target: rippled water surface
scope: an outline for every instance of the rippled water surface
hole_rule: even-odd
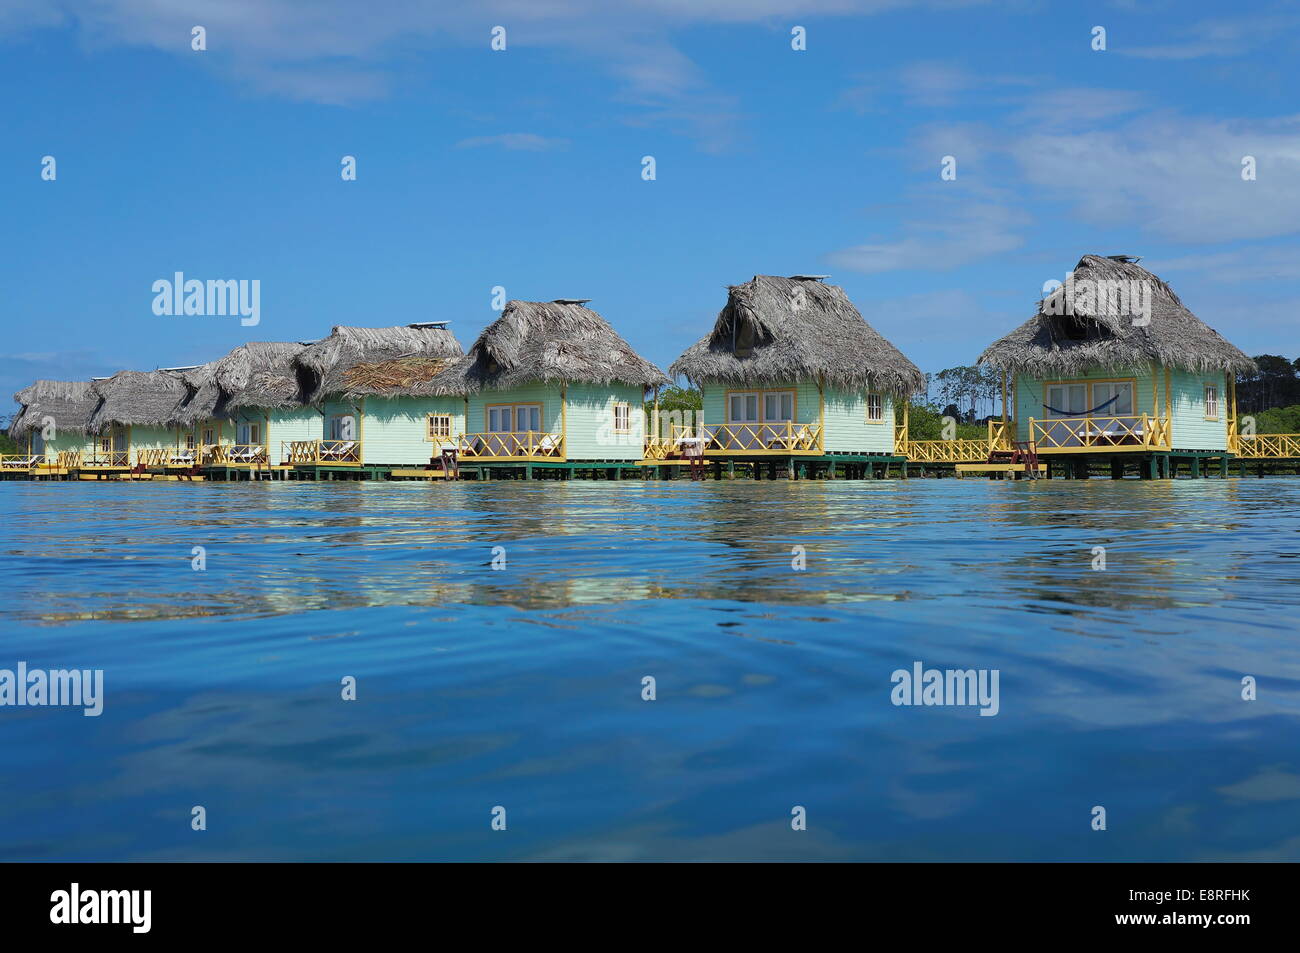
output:
[[[69,484],[2,483],[0,668],[103,668],[107,702],[98,719],[69,708],[0,708],[0,857],[37,860],[206,859],[1086,859],[1101,860],[1300,859],[1300,479],[1156,482],[927,480],[861,482]],[[970,707],[900,707],[890,703],[893,671],[925,667],[998,670],[1001,710],[991,718]],[[207,809],[207,831],[190,830],[193,805]],[[357,701],[339,698],[344,676],[357,678]],[[807,809],[808,830],[791,830],[793,806]],[[1258,679],[1258,700],[1242,700],[1244,675]],[[491,830],[491,810],[506,807],[507,831]],[[1107,831],[1090,829],[1095,805],[1107,809]],[[642,701],[642,677],[656,679],[657,700]],[[205,547],[206,570],[192,569],[193,547]],[[505,568],[492,569],[495,546],[504,547]],[[802,546],[807,569],[791,568]]]

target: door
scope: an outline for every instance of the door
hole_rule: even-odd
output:
[[[726,449],[754,449],[762,446],[759,423],[760,419],[760,396],[758,392],[735,392],[728,395],[728,424],[729,438],[722,442]]]

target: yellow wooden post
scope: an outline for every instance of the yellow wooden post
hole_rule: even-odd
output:
[[[1172,405],[1171,382],[1171,374],[1170,370],[1167,366],[1165,369],[1165,415],[1166,421],[1165,432],[1168,438],[1169,447],[1172,448],[1173,442],[1172,437],[1173,433],[1172,428]]]
[[[896,436],[895,447],[895,451],[904,455],[908,455],[909,451],[910,435],[910,422],[909,418],[910,404],[910,395],[903,395],[903,418],[901,440],[901,448]]]
[[[818,379],[819,403],[819,427],[818,450],[823,453],[825,452],[825,405],[823,384],[820,376]],[[792,426],[790,431],[793,432]]]
[[[562,418],[561,447],[561,452],[564,458],[567,459],[567,384],[561,384],[561,414]]]
[[[652,435],[657,441],[660,436],[659,401],[659,387],[656,385],[654,389]]]

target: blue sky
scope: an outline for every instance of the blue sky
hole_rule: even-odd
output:
[[[903,0],[684,0],[415,3],[269,0],[0,0],[0,194],[5,346],[0,357],[0,395],[40,378],[71,379],[213,360],[243,341],[320,338],[335,324],[380,325],[447,319],[466,347],[490,320],[493,286],[521,299],[585,297],[646,357],[664,367],[708,330],[731,285],[757,274],[831,273],[871,323],[927,371],[974,361],[983,346],[1030,316],[1045,280],[1061,279],[1083,253],[1140,255],[1201,317],[1249,353],[1300,354],[1300,56],[1300,6],[1289,2],[907,2]],[[230,316],[155,316],[152,283],[179,270],[194,278],[261,280],[261,324],[248,329]],[[357,181],[340,179],[341,156],[357,157]],[[957,179],[940,180],[942,156],[957,158]],[[207,51],[191,50],[192,26],[206,27]],[[491,29],[506,27],[507,50],[490,50]],[[807,50],[791,50],[793,26],[806,28]],[[1255,156],[1257,180],[1242,181],[1241,161]],[[56,157],[57,179],[40,178],[45,155]],[[657,179],[641,179],[644,155],[655,156]],[[1106,28],[1106,50],[1091,49],[1095,25]]]

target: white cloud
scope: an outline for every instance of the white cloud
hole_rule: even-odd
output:
[[[984,258],[1019,248],[1025,242],[1020,230],[1028,218],[1010,205],[978,200],[963,202],[952,200],[939,203],[924,217],[905,224],[900,235],[854,246],[830,253],[826,259],[834,266],[865,274],[904,270],[941,271],[951,270]]]
[[[569,145],[569,140],[560,138],[550,138],[530,133],[506,133],[497,135],[468,138],[455,143],[457,148],[469,148],[495,146],[509,150],[528,151],[552,151],[565,148]]]
[[[1088,222],[1109,226],[1134,225],[1163,238],[1195,243],[1264,238],[1295,233],[1300,226],[1300,117],[1232,122],[1172,116],[1139,118],[1117,128],[1030,134],[1008,140],[1007,153],[1018,162],[1028,182],[1047,196],[1072,202],[1074,213]],[[1242,180],[1242,157],[1249,155],[1257,160],[1257,181]]]
[[[1178,38],[1174,42],[1142,46],[1127,46],[1121,43],[1112,43],[1111,48],[1120,54],[1149,59],[1164,60],[1186,60],[1210,57],[1231,57],[1241,55],[1266,44],[1270,41],[1288,35],[1300,21],[1300,17],[1293,15],[1261,15],[1257,10],[1254,14],[1227,18],[1204,20],[1175,31]]]

